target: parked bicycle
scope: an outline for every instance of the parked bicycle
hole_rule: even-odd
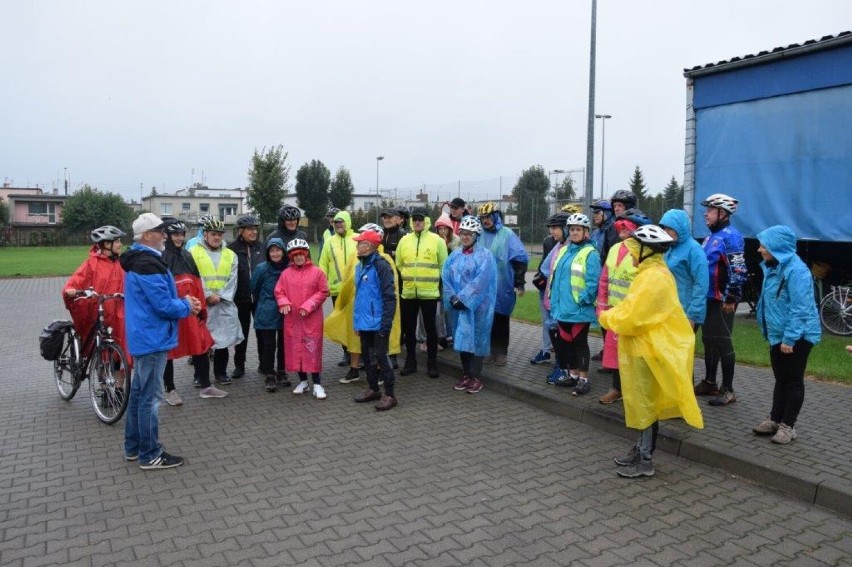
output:
[[[819,313],[821,322],[824,328],[831,333],[836,335],[845,336],[852,335],[852,287],[846,286],[835,285],[831,287],[831,291],[823,297],[819,304]]]
[[[54,334],[52,339],[61,345],[55,357],[49,357],[43,343],[42,355],[53,360],[55,381],[60,397],[67,402],[73,398],[84,380],[89,379],[89,397],[98,419],[107,424],[114,424],[122,418],[128,405],[131,379],[131,371],[124,350],[112,337],[112,328],[105,323],[104,312],[104,302],[112,300],[123,300],[124,295],[120,293],[102,295],[90,289],[77,291],[75,302],[97,297],[98,305],[96,322],[92,332],[82,341],[71,321],[56,321],[49,328]],[[85,357],[84,353],[91,353],[90,358]]]

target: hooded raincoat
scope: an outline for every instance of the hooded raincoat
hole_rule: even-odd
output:
[[[322,371],[323,337],[323,303],[329,295],[328,283],[325,274],[308,259],[301,267],[291,262],[281,275],[274,291],[278,307],[289,305],[291,309],[290,313],[284,317],[284,342],[286,371],[318,373]],[[307,312],[305,316],[301,315],[300,310]]]
[[[332,236],[326,238],[320,255],[318,267],[327,277],[331,297],[337,297],[341,290],[341,286],[345,278],[347,267],[357,257],[356,244],[352,239],[354,232],[351,226],[351,217],[347,211],[340,211],[333,220],[344,220],[345,232],[342,236],[336,233]]]
[[[238,309],[234,301],[237,285],[237,276],[238,262],[235,254],[223,244],[218,250],[212,250],[203,242],[190,250],[197,267],[206,256],[206,262],[211,263],[213,268],[217,269],[221,262],[226,261],[230,262],[230,269],[227,280],[221,288],[214,291],[209,286],[216,274],[205,274],[203,269],[199,268],[206,299],[215,294],[219,296],[220,301],[214,305],[207,305],[208,314],[207,325],[214,342],[213,347],[219,349],[231,347],[241,342],[244,338],[238,315]]]
[[[258,265],[253,273],[250,286],[252,295],[255,299],[254,328],[258,330],[278,330],[283,329],[283,322],[274,291],[280,277],[285,268],[285,260],[275,263],[271,261],[269,251],[272,246],[276,246],[281,249],[283,255],[286,256],[284,242],[279,238],[275,237],[268,240],[265,246],[265,253],[266,261]]]
[[[549,282],[551,317],[557,321],[569,323],[591,323],[596,320],[595,309],[601,266],[598,253],[591,241],[586,240],[579,244],[567,241],[559,250]],[[577,269],[574,260],[582,253],[587,256],[582,263],[582,280],[584,284],[581,289],[575,289],[572,285],[572,276]]]
[[[202,308],[198,315],[183,318],[178,321],[178,345],[168,353],[168,359],[172,360],[187,356],[198,355],[206,353],[214,343],[206,323],[208,314],[203,287],[196,265],[190,253],[183,248],[177,248],[167,237],[163,254],[163,259],[174,277],[178,297],[183,298],[189,295],[197,298],[201,303]]]
[[[692,427],[703,428],[703,418],[696,400],[692,382],[695,335],[676,297],[676,284],[661,255],[654,254],[639,264],[637,276],[631,284],[626,298],[613,308],[600,314],[600,325],[619,334],[618,355],[626,425],[632,429],[645,430],[658,420],[682,417]],[[629,238],[626,243],[633,257],[639,259],[639,242]]]
[[[497,294],[496,262],[492,253],[477,242],[467,251],[460,247],[451,253],[443,267],[442,276],[444,309],[450,322],[454,350],[458,352],[467,352],[483,357],[490,355],[491,331],[494,317]],[[453,308],[449,301],[454,295],[465,305],[465,309],[460,310]]]
[[[493,212],[492,217],[495,225],[490,229],[484,229],[482,234],[478,237],[477,245],[490,250],[496,262],[497,297],[494,311],[502,315],[511,316],[516,302],[515,288],[523,288],[526,270],[530,258],[517,235],[511,230],[503,225],[502,216],[499,212]]]
[[[762,262],[761,266],[764,272],[763,286],[757,306],[757,320],[764,336],[771,346],[782,344],[792,346],[801,338],[815,345],[821,340],[821,327],[814,298],[813,279],[810,271],[796,253],[796,236],[788,226],[775,225],[759,233],[756,237],[766,250],[770,252],[777,262]]]
[[[659,224],[672,229],[677,233],[678,241],[665,253],[665,261],[675,279],[677,287],[679,300],[689,320],[697,324],[702,324],[705,318],[707,306],[706,299],[709,286],[709,270],[706,256],[700,244],[691,235],[689,218],[685,210],[671,209],[664,214]]]
[[[458,236],[454,231],[454,227],[450,217],[447,213],[442,213],[436,221],[435,223],[436,231],[441,225],[450,229],[450,237],[449,242],[445,241],[449,253],[453,251],[460,245],[460,240]]]

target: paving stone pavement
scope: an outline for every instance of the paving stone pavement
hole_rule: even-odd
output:
[[[183,407],[161,407],[160,437],[168,449],[188,459],[179,469],[146,472],[122,459],[123,426],[100,425],[83,395],[64,403],[55,392],[49,364],[38,357],[36,336],[44,324],[65,315],[59,298],[61,278],[0,281],[0,353],[6,362],[0,372],[0,425],[4,432],[0,446],[0,566],[145,564],[149,565],[590,565],[848,565],[852,556],[852,522],[848,517],[663,451],[655,455],[656,477],[633,482],[616,478],[611,458],[628,450],[630,442],[588,424],[567,419],[499,394],[495,385],[474,396],[452,391],[449,374],[434,381],[418,374],[398,380],[399,407],[383,415],[350,400],[363,384],[337,384],[339,348],[326,346],[328,400],[322,402],[284,392],[267,394],[254,372],[228,388],[232,395],[223,400],[200,400],[191,386],[191,368],[181,361],[176,366],[176,383],[186,402]],[[252,339],[248,368],[257,363]]]

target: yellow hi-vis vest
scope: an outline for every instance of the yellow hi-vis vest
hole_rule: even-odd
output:
[[[575,303],[579,303],[579,296],[586,287],[585,277],[586,263],[589,254],[596,248],[592,245],[582,247],[572,260],[570,282],[572,295]],[[561,248],[552,269],[551,280],[555,274],[558,264],[564,254],[571,247],[566,245]]]
[[[446,243],[437,235],[424,230],[419,235],[413,232],[406,235],[400,240],[396,250],[396,256],[395,263],[401,274],[402,286],[400,297],[404,299],[436,299],[440,297],[441,270],[446,258]]]
[[[203,245],[199,245],[192,248],[190,252],[194,259],[202,279],[207,290],[218,294],[226,285],[230,276],[232,263],[237,259],[235,253],[231,250],[223,246],[218,267],[214,268],[212,261],[206,249]]]
[[[623,246],[626,250],[626,245],[620,242],[618,246],[613,246],[609,252],[605,264],[607,269],[608,281],[608,305],[613,308],[620,303],[626,296],[631,283],[636,276],[638,268],[633,265],[633,259],[629,251],[624,256],[619,263],[618,259],[619,253]]]

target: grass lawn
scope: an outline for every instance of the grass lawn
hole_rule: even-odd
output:
[[[811,352],[808,362],[807,374],[817,379],[852,385],[852,376],[849,370],[850,360],[845,351],[845,345],[852,343],[852,338],[836,336],[823,331],[822,340]],[[763,337],[755,319],[738,316],[734,327],[733,340],[738,363],[766,367],[770,365],[768,344]],[[538,293],[527,291],[517,302],[513,317],[520,320],[539,325],[541,320],[538,304]],[[699,333],[696,340],[696,355],[703,356],[703,347]],[[596,334],[594,328],[591,333]]]
[[[0,277],[39,277],[69,275],[74,272],[87,257],[90,246],[61,246],[57,247],[0,247]]]

